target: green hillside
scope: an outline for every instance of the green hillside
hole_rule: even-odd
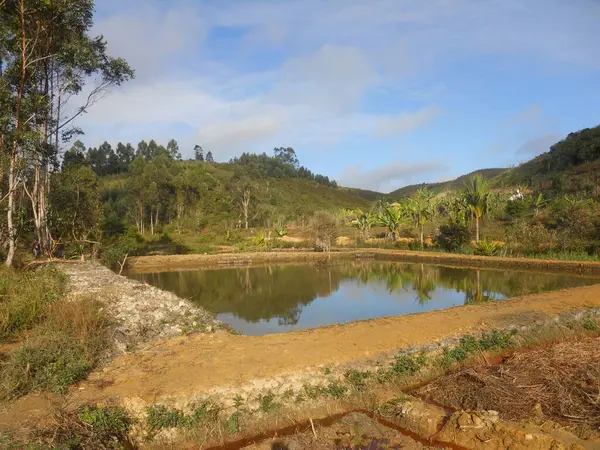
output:
[[[493,179],[493,186],[504,188],[519,185],[525,185],[535,190],[561,194],[588,196],[598,196],[598,187],[600,183],[600,125],[593,128],[588,128],[569,134],[566,138],[555,144],[546,152],[516,167],[507,170]]]
[[[342,208],[368,208],[372,202],[354,190],[339,187],[333,182],[318,182],[313,179],[282,175],[272,176],[240,163],[210,163],[199,161],[174,161],[166,159],[159,165],[156,158],[144,163],[142,167],[133,166],[128,173],[103,176],[99,178],[100,194],[104,209],[105,230],[110,231],[113,222],[117,234],[123,223],[136,224],[143,220],[145,230],[150,231],[152,227],[165,227],[169,230],[182,230],[198,232],[206,228],[224,230],[239,227],[245,228],[246,217],[249,227],[269,227],[291,222],[306,223],[316,211],[325,210],[334,212]]]
[[[413,196],[418,189],[427,188],[436,193],[440,193],[446,191],[451,191],[460,189],[464,186],[464,182],[470,177],[477,174],[481,174],[487,179],[491,179],[507,170],[502,168],[490,168],[488,169],[481,169],[467,174],[446,182],[430,183],[424,183],[405,186],[388,194],[389,197],[396,199]]]

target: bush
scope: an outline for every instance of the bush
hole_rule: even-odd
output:
[[[55,421],[52,427],[40,430],[36,435],[37,439],[35,444],[31,442],[26,445],[16,445],[10,448],[45,449],[49,448],[56,449],[87,449],[114,450],[134,447],[129,440],[128,435],[134,422],[123,408],[115,406],[86,406],[75,411],[59,410],[55,416]]]
[[[332,242],[334,242],[338,232],[338,222],[332,214],[324,211],[320,211],[315,214],[311,221],[311,228],[316,250],[319,251],[329,251],[331,247]]]
[[[147,248],[146,242],[133,226],[124,235],[119,238],[112,244],[106,247],[104,251],[104,259],[108,266],[114,269],[121,268],[125,261],[126,257],[140,255],[146,252]]]
[[[0,369],[1,394],[5,398],[16,398],[38,389],[63,392],[67,386],[86,377],[89,372],[95,367],[108,347],[108,321],[100,312],[99,304],[90,299],[84,299],[74,302],[57,302],[48,310],[45,322],[33,332],[19,349],[13,352]]]
[[[0,270],[0,341],[8,339],[15,333],[30,329],[35,325],[41,323],[45,318],[49,305],[60,298],[64,291],[66,277],[61,273],[48,267],[36,271],[26,272],[18,272],[10,270]]]
[[[484,256],[494,256],[498,254],[502,247],[494,242],[486,240],[481,240],[475,245],[474,252],[475,255]]]
[[[451,221],[448,223],[440,226],[438,233],[435,238],[436,245],[445,250],[451,252],[457,251],[459,249],[464,245],[470,241],[470,233],[468,228],[465,224],[455,221]]]
[[[519,220],[506,229],[506,238],[507,246],[512,250],[522,253],[527,254],[543,252],[553,249],[557,243],[557,233],[553,230],[548,229],[538,222],[532,223],[523,220]]]

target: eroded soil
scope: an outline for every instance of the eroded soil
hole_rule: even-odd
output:
[[[88,380],[73,388],[64,401],[70,405],[101,402],[112,399],[134,411],[142,411],[148,404],[163,403],[182,408],[196,399],[210,395],[260,392],[269,389],[297,387],[323,368],[379,360],[403,349],[418,348],[431,343],[438,343],[466,334],[497,328],[529,326],[537,321],[544,322],[558,315],[576,310],[600,307],[600,285],[511,299],[507,301],[465,306],[419,314],[370,320],[308,330],[256,337],[235,335],[224,332],[198,333],[157,341],[142,351],[117,357],[110,365],[90,375]],[[42,419],[52,408],[51,397],[34,395],[5,406],[0,414],[0,431],[15,430]],[[100,279],[93,289],[107,287],[114,290],[114,295],[122,295],[121,285]],[[132,287],[126,294],[133,296],[139,291],[137,302],[144,302],[144,292],[151,293],[151,288]],[[132,309],[118,309],[125,321],[127,314],[138,314]],[[152,317],[152,306],[162,308],[155,300],[144,312]],[[81,285],[80,293],[90,292],[90,287]],[[96,278],[90,269],[90,279]],[[155,325],[160,330],[160,318]]]

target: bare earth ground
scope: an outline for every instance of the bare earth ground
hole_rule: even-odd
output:
[[[140,409],[149,404],[162,402],[183,407],[196,398],[220,391],[238,392],[274,387],[267,380],[286,381],[286,376],[291,380],[300,373],[328,365],[334,366],[356,361],[374,359],[380,355],[449,338],[480,330],[526,324],[575,309],[600,306],[600,286],[593,286],[512,299],[508,301],[466,306],[420,314],[371,320],[317,329],[256,337],[233,335],[222,332],[211,334],[194,334],[158,342],[152,347],[138,353],[120,356],[104,369],[93,374],[69,395],[70,402],[80,403],[115,398],[132,409]],[[34,418],[43,403],[27,397],[14,403],[10,409],[0,414],[0,429],[10,429],[26,415]]]
[[[178,407],[184,407],[193,400],[208,394],[248,392],[272,388],[284,382],[293,383],[302,373],[312,373],[320,367],[342,365],[354,362],[372,360],[399,350],[442,341],[468,333],[512,326],[529,325],[538,320],[546,320],[559,314],[575,310],[600,307],[600,285],[510,299],[507,301],[465,306],[419,314],[370,320],[308,330],[256,337],[234,335],[223,332],[213,333],[200,333],[159,341],[142,351],[117,357],[111,364],[91,375],[87,381],[72,389],[66,400],[71,404],[77,404],[115,399],[132,410],[140,410],[150,403],[166,403]],[[34,395],[18,400],[0,413],[0,432],[24,426],[27,421],[35,422],[46,415],[52,398],[42,395]],[[164,257],[159,257],[164,268]]]

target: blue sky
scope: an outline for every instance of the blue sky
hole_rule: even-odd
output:
[[[274,146],[294,146],[302,164],[350,186],[389,191],[414,182],[446,180],[481,167],[505,167],[530,159],[573,130],[600,124],[600,0],[118,0],[98,0],[94,32],[106,36],[112,56],[125,56],[136,71],[136,79],[112,92],[79,120],[87,146],[108,142],[178,139],[184,156],[189,158],[196,143],[213,152],[217,160],[224,161],[242,152],[271,152]]]

